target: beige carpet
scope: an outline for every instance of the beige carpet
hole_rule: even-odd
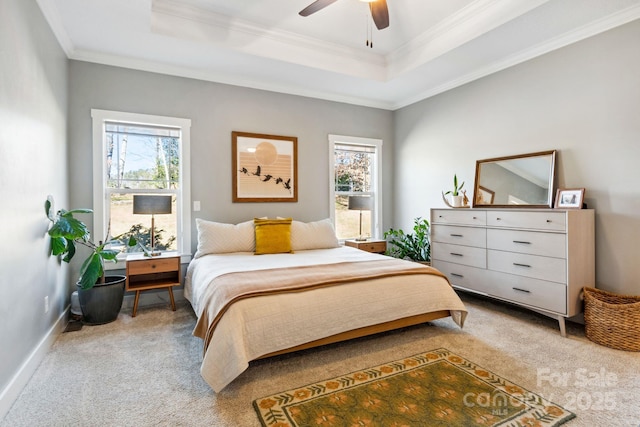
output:
[[[252,402],[256,398],[428,350],[443,347],[563,406],[578,416],[565,426],[639,426],[640,354],[614,350],[594,344],[585,338],[582,326],[568,323],[568,338],[561,338],[555,320],[517,308],[463,295],[470,314],[462,331],[449,319],[372,337],[256,362],[220,394],[213,393],[199,375],[202,343],[190,333],[196,321],[189,306],[180,304],[176,312],[170,311],[166,306],[140,309],[136,318],[124,313],[113,323],[62,334],[0,426],[259,426]]]

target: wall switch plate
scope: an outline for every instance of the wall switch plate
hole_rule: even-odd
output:
[[[201,210],[201,205],[200,201],[194,201],[193,204],[193,210],[196,211],[196,212]]]

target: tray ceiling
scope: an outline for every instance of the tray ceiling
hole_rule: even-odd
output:
[[[391,26],[383,30],[372,29],[367,4],[357,0],[339,0],[307,18],[297,14],[313,0],[37,0],[40,7],[69,58],[323,99],[394,110],[639,18],[640,0],[387,0]],[[373,48],[365,46],[367,38],[373,41]]]

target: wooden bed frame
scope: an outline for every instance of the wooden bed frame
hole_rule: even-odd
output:
[[[262,359],[274,356],[317,347],[325,345],[362,337],[392,330],[424,323],[438,319],[451,316],[450,310],[442,310],[403,318],[392,321],[364,327],[344,332],[289,348],[276,351],[259,357],[256,359]]]

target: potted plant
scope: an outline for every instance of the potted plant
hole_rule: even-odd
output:
[[[396,230],[392,228],[384,233],[384,237],[388,240],[389,246],[386,254],[401,259],[407,259],[426,264],[430,264],[430,235],[429,237],[430,225],[428,220],[417,216],[414,221],[413,233],[406,234],[402,229]]]
[[[45,203],[46,214],[51,223],[48,233],[51,243],[50,254],[54,256],[60,256],[63,261],[69,263],[76,253],[77,245],[81,245],[89,250],[89,254],[82,264],[77,283],[78,295],[83,317],[83,323],[92,324],[104,324],[115,320],[122,306],[126,277],[121,275],[105,276],[104,271],[104,261],[117,262],[118,251],[105,248],[111,243],[117,240],[117,238],[104,242],[95,243],[91,240],[89,230],[83,222],[74,217],[75,214],[92,213],[92,209],[59,210],[53,214],[51,197]],[[127,246],[134,246],[138,242],[133,238],[128,238]]]
[[[463,201],[464,197],[461,193],[463,187],[465,182],[463,181],[459,186],[458,183],[457,176],[458,175],[454,174],[453,186],[453,190],[448,191],[443,194],[447,195],[451,194],[452,198],[452,203],[453,207],[461,207],[465,205]]]

